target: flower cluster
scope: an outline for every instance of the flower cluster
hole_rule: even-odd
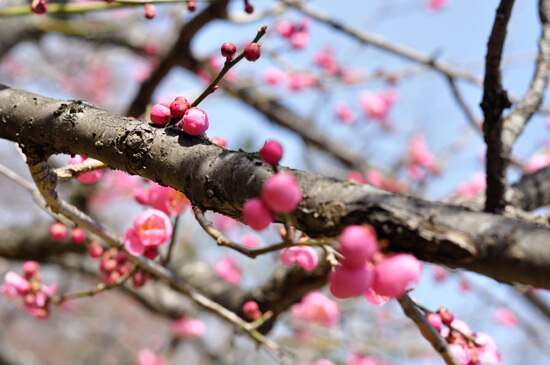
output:
[[[118,280],[121,277],[128,274],[134,266],[132,262],[128,260],[128,256],[122,252],[115,248],[111,248],[101,253],[100,271],[103,276],[104,281],[108,284],[112,284]]]
[[[50,237],[55,241],[59,242],[63,241],[67,238],[69,233],[67,228],[64,224],[60,222],[55,222],[50,228]],[[71,232],[71,241],[75,244],[83,244],[86,240],[86,234],[84,230],[79,227],[75,227]]]
[[[153,259],[158,255],[158,246],[166,242],[172,235],[172,225],[169,217],[162,211],[155,209],[148,209],[139,214],[134,221],[134,227],[127,230],[124,237],[124,244],[127,251],[131,254],[135,256],[143,254],[148,258]]]
[[[180,96],[176,98],[170,105],[160,103],[153,106],[151,110],[150,117],[151,122],[158,125],[165,125],[170,122],[174,118],[182,118],[177,124],[181,124],[182,129],[189,135],[196,136],[203,134],[208,129],[209,125],[208,117],[205,111],[199,108],[191,107],[187,99]]]
[[[344,258],[329,277],[331,293],[338,298],[345,298],[362,295],[370,302],[376,304],[383,304],[392,297],[398,297],[404,294],[410,282],[418,282],[421,272],[421,264],[416,258],[407,254],[397,254],[385,255],[379,252],[376,234],[372,227],[368,227],[352,225],[345,228],[340,238],[340,252]]]
[[[411,140],[409,146],[409,153],[407,163],[409,170],[409,175],[413,180],[418,181],[424,178],[429,173],[436,174],[438,173],[438,169],[436,165],[435,157],[431,151],[430,151],[426,141],[426,137],[422,134],[415,134]]]
[[[305,17],[298,23],[293,23],[287,20],[282,20],[277,23],[275,28],[278,34],[289,41],[292,48],[296,50],[305,48],[309,44],[310,36],[308,32],[311,19],[306,17]]]
[[[494,341],[489,335],[479,332],[473,333],[467,324],[461,320],[455,319],[453,314],[444,308],[440,308],[437,313],[427,312],[426,316],[431,325],[434,327],[449,344],[450,350],[461,365],[470,365],[493,364],[500,362],[503,358],[498,352]],[[448,326],[442,328],[443,325]]]
[[[142,188],[138,188],[134,189],[134,197],[139,204],[152,206],[155,209],[164,212],[165,214],[174,216],[182,214],[191,204],[184,194],[170,187],[162,186],[150,180],[148,189]]]
[[[96,171],[91,171],[83,174],[78,177],[77,178],[77,182],[78,181],[85,184],[92,184],[98,181],[101,177],[103,173],[103,170],[94,170]],[[75,157],[73,157],[69,158],[69,164],[78,164],[82,163],[88,159],[86,156],[79,155],[75,155]]]
[[[34,261],[28,261],[23,266],[23,277],[12,271],[7,272],[5,278],[5,283],[0,287],[0,291],[6,298],[11,299],[22,298],[24,307],[30,314],[39,319],[48,319],[50,314],[49,305],[49,297],[53,295],[57,288],[55,285],[49,287],[42,284],[40,273],[40,268],[38,263]]]
[[[332,327],[338,323],[340,314],[338,305],[320,292],[314,291],[303,297],[300,303],[296,304],[291,307],[291,312],[294,318],[303,322],[314,323],[328,327]]]
[[[258,231],[265,229],[273,221],[275,213],[289,213],[295,210],[302,199],[302,194],[299,186],[294,176],[284,173],[277,173],[270,177],[265,183],[261,194],[261,198],[252,198],[243,204],[243,218],[246,224]]]
[[[365,115],[368,119],[379,122],[383,125],[387,124],[387,119],[391,108],[398,98],[398,92],[394,89],[387,89],[389,90],[368,91],[370,90],[364,91],[359,95],[359,104]]]
[[[230,257],[225,257],[217,262],[214,266],[214,270],[217,276],[230,283],[236,286],[240,282],[241,278],[241,269],[234,260]]]

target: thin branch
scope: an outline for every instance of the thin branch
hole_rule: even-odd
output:
[[[443,359],[447,365],[461,365],[453,355],[447,343],[435,328],[431,325],[423,314],[419,310],[411,299],[407,293],[397,299],[407,317],[409,317],[417,326],[425,338],[429,341],[432,346]]]
[[[467,120],[472,127],[476,132],[482,133],[481,125],[477,122],[475,117],[473,113],[465,101],[460,92],[458,88],[454,77],[448,76],[447,79],[449,82],[451,89],[456,100],[460,107],[463,111],[465,115]]]
[[[91,162],[93,163],[87,162],[82,163],[69,165],[62,168],[56,169],[56,173],[58,177],[58,182],[62,182],[70,180],[78,177],[84,174],[89,172],[98,170],[107,169],[107,165],[103,163],[98,161]]]

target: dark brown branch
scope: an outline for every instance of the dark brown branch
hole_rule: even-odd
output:
[[[397,299],[407,317],[409,317],[416,325],[424,336],[443,359],[447,365],[458,365],[460,364],[451,352],[447,343],[433,326],[428,322],[426,318],[416,306],[408,295],[408,293]]]

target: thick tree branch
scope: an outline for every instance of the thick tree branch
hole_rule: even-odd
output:
[[[123,170],[181,190],[201,209],[212,210],[240,220],[242,205],[247,199],[259,196],[264,183],[273,173],[273,169],[259,159],[257,154],[231,151],[213,144],[203,137],[191,137],[175,127],[165,129],[113,114],[82,102],[64,102],[42,97],[21,90],[5,88],[0,91],[0,137],[15,141],[26,148],[39,145],[47,153],[79,153],[102,161],[111,168]],[[550,282],[544,279],[550,274],[550,253],[546,248],[550,233],[549,229],[524,222],[495,215],[470,211],[464,207],[443,204],[389,193],[376,188],[285,168],[280,169],[296,177],[303,192],[304,198],[297,210],[290,215],[291,223],[311,237],[336,236],[346,225],[368,223],[375,226],[380,236],[389,239],[391,251],[410,251],[420,259],[453,267],[458,267],[488,275],[500,281],[525,283],[544,288],[550,288]]]
[[[484,113],[483,129],[485,141],[487,145],[486,170],[487,180],[486,200],[485,211],[498,213],[502,212],[506,204],[504,197],[507,184],[506,179],[506,172],[509,156],[505,151],[502,139],[503,121],[503,110],[510,107],[511,103],[506,92],[502,87],[501,72],[501,61],[504,42],[514,0],[502,0],[497,10],[494,25],[488,43],[485,68],[484,93],[481,105]]]

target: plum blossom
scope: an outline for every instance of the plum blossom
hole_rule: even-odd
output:
[[[440,11],[444,9],[448,6],[449,0],[426,0],[425,7],[427,11],[432,12]]]
[[[385,256],[376,266],[373,285],[373,289],[379,294],[386,296],[397,297],[402,295],[405,293],[407,286],[410,282],[418,282],[421,274],[421,264],[414,256],[407,254],[396,254],[394,255]]]
[[[343,266],[337,266],[333,272],[329,275],[330,291],[336,298],[340,298],[342,299],[361,295],[365,293],[367,289],[371,288],[374,277],[374,271],[371,265],[364,265],[357,267],[349,267],[341,265]]]
[[[335,110],[337,117],[338,115],[339,120],[346,124],[351,124],[355,122],[355,114],[353,111],[346,102],[342,101],[335,103]]]
[[[518,319],[514,313],[507,308],[505,307],[500,307],[496,308],[493,314],[493,318],[495,322],[509,327],[517,327],[519,323]]]
[[[138,352],[136,359],[136,365],[167,365],[167,361],[166,360],[163,356],[155,354],[152,350],[147,349],[143,349]]]
[[[264,184],[261,195],[262,200],[274,213],[289,213],[295,210],[302,199],[302,194],[299,186],[294,176],[284,173],[277,173],[269,178]]]
[[[339,309],[338,305],[320,292],[311,292],[302,298],[301,302],[292,306],[291,309],[292,315],[297,319],[304,322],[313,322],[327,327],[331,327],[338,323],[339,317]]]
[[[147,247],[160,245],[166,242],[172,235],[172,225],[168,216],[163,212],[157,209],[148,209],[138,215],[134,221],[134,228],[128,229],[125,234],[124,239],[124,244],[127,251],[132,255],[137,256],[143,254]]]
[[[234,285],[236,285],[240,282],[241,278],[241,270],[235,261],[231,257],[227,257],[218,261],[214,266],[214,270],[217,275],[221,278]]]
[[[387,90],[380,90],[375,92],[366,90],[362,92],[359,97],[359,103],[365,114],[368,118],[379,121],[383,121],[387,118],[391,108],[398,98],[398,92],[394,89]]]
[[[183,317],[172,321],[171,326],[171,331],[174,336],[178,338],[194,338],[201,337],[206,331],[206,327],[204,323],[200,320],[186,317]]]
[[[162,186],[154,182],[150,181],[149,189],[139,188],[134,189],[134,196],[137,202],[143,205],[149,205],[156,209],[161,211],[168,215],[179,215],[185,212],[185,211],[191,204],[184,194],[170,187]]]
[[[263,78],[266,83],[272,85],[277,85],[286,82],[287,77],[286,73],[278,68],[274,67],[270,67],[263,71]]]
[[[363,356],[357,353],[353,353],[350,357],[346,363],[346,365],[389,365],[389,363],[381,361],[377,359],[371,357]]]
[[[480,173],[475,175],[469,180],[465,182],[461,182],[458,187],[458,195],[465,197],[474,197],[478,195],[486,189],[486,179],[484,173]]]
[[[306,271],[312,271],[317,266],[318,262],[318,257],[316,251],[312,246],[294,246],[285,248],[281,251],[280,256],[282,263],[287,266],[296,263],[303,267]]]
[[[378,249],[378,244],[375,230],[370,226],[367,227],[355,225],[349,225],[342,232],[339,240],[340,246],[340,252],[344,257],[341,263],[345,266],[352,267],[357,267],[365,264],[365,262],[371,260]]]
[[[527,172],[532,173],[550,165],[550,155],[545,153],[537,153],[530,158],[525,165],[525,170],[526,168]]]

